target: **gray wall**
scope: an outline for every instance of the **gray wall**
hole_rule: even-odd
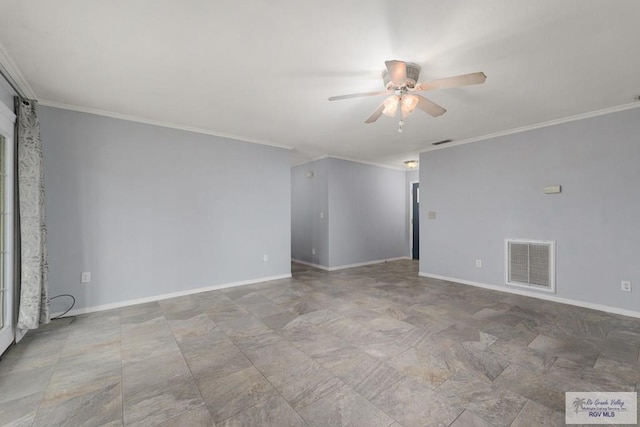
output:
[[[333,158],[326,158],[292,168],[292,258],[328,267],[336,267],[405,256],[407,203],[405,172]],[[313,178],[307,178],[307,172],[313,172]]]
[[[419,170],[409,170],[405,172],[405,204],[407,211],[405,217],[405,256],[412,258],[412,250],[410,245],[411,241],[410,238],[410,234],[412,231],[412,226],[409,219],[410,213],[410,205],[409,207],[411,190],[410,188],[411,182],[415,181],[419,181]]]
[[[464,145],[423,153],[420,158],[421,210],[421,272],[495,285],[504,285],[504,238],[556,240],[556,276],[557,296],[640,312],[640,189],[640,168],[637,163],[640,158],[640,109],[634,109]],[[562,194],[543,195],[543,187],[555,184],[562,185]],[[631,280],[636,289],[631,293],[620,291],[620,280]],[[428,211],[437,211],[437,218],[431,221],[426,218]],[[483,268],[475,268],[475,259],[483,259]]]
[[[329,181],[329,267],[339,266],[405,256],[405,227],[407,211],[406,205],[405,172],[338,159],[330,158],[328,175]]]
[[[40,117],[44,151],[51,294],[72,293],[77,299],[76,308],[88,307],[227,283],[290,274],[290,154],[287,150],[53,108],[40,107]],[[92,271],[92,283],[80,284],[81,271]],[[268,254],[269,262],[263,262],[263,254]]]
[[[292,168],[292,258],[303,261],[325,266],[329,265],[328,181],[328,167],[329,159],[322,159]],[[307,178],[308,171],[314,174],[311,178]]]

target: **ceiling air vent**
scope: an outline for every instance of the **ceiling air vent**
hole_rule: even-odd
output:
[[[506,283],[510,285],[525,287],[550,292],[555,292],[555,242],[551,241],[539,241],[508,239],[505,241],[506,263]]]
[[[449,143],[453,141],[452,139],[447,139],[436,142],[435,142],[431,144],[435,146],[444,144]]]

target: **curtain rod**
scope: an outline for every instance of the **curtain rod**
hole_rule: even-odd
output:
[[[27,98],[24,93],[15,82],[11,77],[2,64],[0,64],[0,75],[9,85],[19,97],[23,99],[27,99]]]

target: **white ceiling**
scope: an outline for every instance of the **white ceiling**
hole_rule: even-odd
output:
[[[407,1],[183,0],[0,0],[0,43],[41,103],[66,105],[233,136],[242,139],[293,147],[294,162],[329,155],[395,166],[442,139],[462,140],[631,103],[640,90],[640,1],[564,0]],[[329,96],[383,89],[381,73],[386,59],[416,62],[422,67],[421,81],[483,70],[488,77],[485,84],[430,92],[425,95],[449,111],[437,119],[418,111],[405,120],[405,133],[397,134],[397,120],[383,116],[374,124],[363,123],[385,96],[328,102]]]

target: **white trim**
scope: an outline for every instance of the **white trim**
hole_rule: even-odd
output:
[[[640,107],[640,102],[625,104],[618,106],[610,107],[594,111],[538,123],[484,135],[465,139],[423,149],[419,153],[448,148],[479,141],[515,134],[565,123],[623,111]]]
[[[185,131],[231,139],[249,143],[252,143],[290,150],[295,147],[276,143],[269,141],[232,134],[220,132],[168,122],[144,118],[132,115],[122,114],[109,111],[67,104],[57,102],[43,99],[39,101],[40,105],[67,110],[79,112],[123,120]]]
[[[330,158],[358,163],[373,166],[394,170],[401,171],[407,171],[406,167],[398,167],[372,162],[360,160],[350,158],[331,155],[327,156]]]
[[[27,97],[33,99],[37,99],[37,95],[24,76],[16,64],[11,58],[2,44],[0,42],[0,64],[9,75],[13,81],[23,93]]]
[[[316,268],[327,271],[330,271],[330,268],[326,266],[309,262],[297,259],[292,258],[291,261],[295,263],[304,265]]]
[[[541,299],[554,302],[566,304],[625,316],[640,318],[640,312],[599,304],[576,300],[568,298],[560,297],[546,293],[539,293],[510,288],[461,279],[421,272],[419,272],[418,276],[429,278],[454,282],[458,283],[487,289],[502,292]]]
[[[145,303],[163,300],[172,298],[228,288],[247,285],[276,280],[291,278],[291,273],[281,275],[251,279],[243,281],[233,282],[186,290],[153,296],[134,299],[101,305],[75,309],[68,312],[65,316],[66,317],[118,308]],[[52,318],[60,315],[62,313],[56,313],[51,315]]]
[[[363,266],[383,263],[388,262],[411,259],[411,257],[404,256],[398,257],[364,262],[345,265],[337,266],[330,267],[322,265],[312,263],[296,259],[292,259],[292,262],[309,266],[327,271],[333,271]]]
[[[414,180],[409,182],[409,254],[410,254],[409,258],[413,260],[413,218],[414,220],[413,213],[413,191],[412,193],[413,184],[419,184],[419,180]]]
[[[4,317],[3,326],[0,330],[0,353],[1,355],[16,338],[16,326],[14,322],[14,272],[13,268],[14,246],[14,217],[12,213],[16,207],[14,205],[14,173],[15,153],[14,128],[15,114],[5,114],[6,110],[0,109],[0,137],[5,138],[4,165],[4,187],[1,192],[5,200],[4,208],[6,213],[0,216],[4,226],[4,253],[0,254],[4,259],[4,306],[1,311]],[[0,103],[0,107],[4,107],[4,104]]]
[[[320,156],[314,157],[308,160],[305,160],[299,163],[296,163],[292,164],[292,167],[296,167],[304,165],[315,162],[322,159],[329,158],[330,156],[326,154]]]

